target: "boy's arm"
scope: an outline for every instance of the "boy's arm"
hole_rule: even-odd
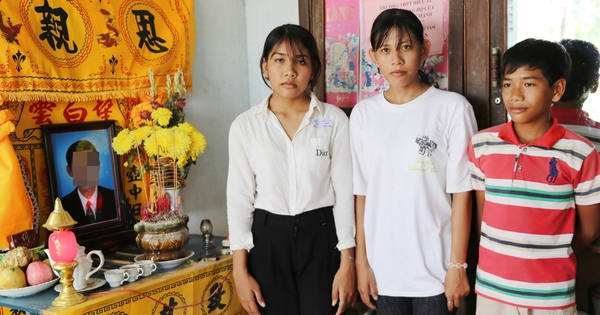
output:
[[[480,239],[481,235],[481,228],[483,211],[485,200],[485,190],[476,190],[476,198],[477,216],[477,220],[476,224],[477,234]]]
[[[574,252],[577,253],[585,249],[593,241],[600,236],[600,204],[596,204],[592,205],[576,205],[576,224],[573,239],[571,245]]]

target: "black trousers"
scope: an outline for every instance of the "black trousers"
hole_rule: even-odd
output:
[[[331,293],[333,280],[340,264],[340,254],[336,247],[338,241],[333,216],[332,207],[325,207],[293,216],[276,215],[264,210],[256,209],[252,228],[254,245],[248,256],[248,266],[250,274],[256,279],[259,284],[266,303],[266,308],[258,306],[262,315],[326,315],[335,314],[338,306],[332,307]]]

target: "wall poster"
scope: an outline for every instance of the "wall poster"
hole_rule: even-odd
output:
[[[369,56],[371,25],[379,13],[387,9],[396,8],[410,10],[416,14],[422,22],[424,26],[425,37],[432,42],[430,54],[423,67],[433,86],[444,90],[448,89],[448,32],[449,0],[325,0],[326,19],[325,26],[326,56],[326,70],[325,89],[327,102],[341,107],[353,107],[357,101],[379,94],[387,88],[387,83]]]
[[[359,0],[325,0],[325,82],[326,102],[342,107],[353,107],[357,102],[359,79],[358,81],[359,72],[357,67],[359,60]]]

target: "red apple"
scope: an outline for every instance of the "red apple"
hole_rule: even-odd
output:
[[[31,263],[27,266],[26,273],[26,277],[28,285],[35,285],[45,283],[53,279],[53,272],[51,268],[47,264],[42,261],[36,261]]]

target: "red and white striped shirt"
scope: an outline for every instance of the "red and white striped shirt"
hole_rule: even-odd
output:
[[[514,131],[512,122],[481,131],[472,138],[469,152],[473,189],[486,190],[475,292],[482,296],[508,304],[535,309],[562,309],[575,305],[575,284],[576,262],[571,243],[575,227],[576,205],[592,205],[600,202],[600,156],[590,141],[563,127],[553,117],[553,125],[542,137],[528,145],[521,144]]]

